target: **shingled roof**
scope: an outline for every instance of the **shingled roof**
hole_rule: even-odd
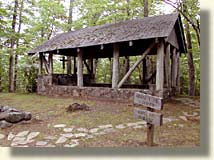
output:
[[[63,49],[76,48],[94,46],[104,44],[116,43],[120,42],[136,40],[156,38],[169,37],[172,32],[176,32],[176,36],[178,40],[177,40],[179,44],[179,48],[181,52],[186,52],[186,48],[183,30],[181,23],[180,15],[177,13],[172,14],[164,15],[149,17],[142,19],[140,19],[123,21],[118,23],[101,25],[101,26],[90,27],[74,31],[70,31],[65,33],[60,34],[45,42],[28,53],[32,54],[40,52],[45,52]],[[178,27],[174,30],[176,24]]]

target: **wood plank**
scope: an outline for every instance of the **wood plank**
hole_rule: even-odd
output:
[[[163,115],[161,113],[157,113],[145,110],[144,109],[134,108],[134,117],[138,119],[141,119],[145,121],[150,124],[152,124],[156,126],[160,126],[162,125]]]
[[[162,110],[163,108],[163,99],[159,97],[155,96],[153,96],[139,92],[135,92],[134,97],[134,104],[136,104],[143,105],[143,106],[152,108],[158,110]]]
[[[155,42],[153,42],[142,55],[129,70],[119,83],[117,87],[120,88],[124,83],[127,79],[132,73],[135,69],[142,61],[145,57],[151,50],[154,46],[155,44]]]
[[[113,44],[113,68],[112,83],[112,88],[117,88],[118,80],[119,82],[119,44]]]
[[[156,75],[156,90],[159,91],[163,91],[164,83],[164,43],[162,39],[161,39],[158,44],[157,51],[157,59],[156,72],[157,70]]]
[[[78,55],[77,60],[78,58],[77,65],[77,86],[79,87],[83,87],[83,50],[81,49],[79,49]]]

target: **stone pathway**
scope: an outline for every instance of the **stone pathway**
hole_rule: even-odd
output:
[[[94,128],[78,128],[74,126],[68,126],[68,127],[64,124],[57,124],[52,126],[53,129],[56,129],[61,132],[57,135],[44,135],[37,138],[40,134],[40,132],[32,131],[24,131],[17,133],[16,134],[11,132],[6,136],[2,134],[0,134],[0,140],[7,138],[8,142],[9,140],[12,147],[26,147],[30,146],[41,147],[54,147],[58,146],[71,147],[77,147],[80,143],[81,140],[87,139],[91,139],[96,138],[96,137],[115,132],[118,130],[127,129],[125,128],[141,129],[145,127],[147,122],[143,121],[136,121],[138,122],[128,123],[124,123],[113,126],[112,124],[100,125]],[[164,118],[164,123],[165,123],[177,120],[176,118],[172,117],[167,117],[169,118]]]
[[[188,105],[192,107],[200,108],[200,101],[198,100],[194,100],[190,98],[172,98],[175,100],[179,101],[184,104]]]

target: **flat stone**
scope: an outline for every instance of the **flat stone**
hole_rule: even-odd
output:
[[[3,129],[11,127],[13,124],[8,122],[4,120],[1,120],[0,123],[0,128]]]
[[[113,127],[112,124],[106,124],[108,125],[103,125],[97,126],[102,129],[111,128]]]
[[[48,144],[48,142],[46,141],[38,141],[37,143],[36,141],[36,146],[44,146]]]
[[[110,133],[115,131],[115,129],[111,128],[106,128],[104,131],[104,133]]]
[[[139,126],[135,126],[132,128],[137,129],[143,128],[143,126],[141,126],[137,125]]]
[[[56,147],[56,145],[50,144],[46,145],[43,147]]]
[[[95,137],[92,135],[88,135],[87,134],[86,139],[90,139]]]
[[[101,135],[105,135],[107,133],[104,131],[100,132],[99,132],[92,134],[97,136]]]
[[[32,132],[27,136],[27,140],[30,140],[36,137],[41,133],[39,132]]]
[[[12,132],[10,132],[7,138],[8,141],[10,141],[15,137],[15,133],[14,135]]]
[[[64,128],[63,131],[67,133],[68,132],[72,132],[73,130],[73,128]]]
[[[75,136],[74,135],[73,133],[67,133],[63,134],[59,134],[62,136],[67,138],[71,138]]]
[[[118,124],[120,125],[116,125],[115,128],[119,129],[123,129],[127,127],[123,124]]]
[[[146,125],[147,124],[146,121],[140,121],[135,123],[138,125]]]
[[[137,123],[127,123],[128,128],[129,127],[132,127],[138,125]]]
[[[13,139],[13,143],[14,142],[26,141],[26,138],[24,137],[16,137]]]
[[[98,128],[92,128],[94,129],[90,129],[89,132],[91,133],[95,133],[100,129]]]
[[[56,142],[55,144],[61,144],[66,142],[67,140],[67,138],[63,136],[59,137],[59,138]]]
[[[58,124],[53,126],[55,127],[53,128],[63,128],[67,126],[64,124]]]
[[[23,137],[28,135],[29,131],[21,131],[23,132],[19,132],[16,136],[17,137]]]
[[[184,121],[188,121],[187,120],[186,116],[180,116],[178,117]]]
[[[45,139],[50,140],[54,140],[58,138],[54,136],[47,136],[45,137],[43,138]]]
[[[80,132],[88,132],[88,129],[84,128],[77,128],[76,130]]]
[[[0,134],[0,140],[5,138],[5,135],[4,134]]]
[[[85,133],[78,133],[74,134],[74,137],[78,138],[82,137],[86,137],[88,135]]]

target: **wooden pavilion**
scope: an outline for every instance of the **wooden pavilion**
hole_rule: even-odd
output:
[[[117,23],[85,28],[75,31],[71,31],[60,34],[45,42],[28,53],[30,55],[39,54],[39,71],[37,87],[37,92],[40,94],[52,95],[71,96],[98,97],[118,99],[131,99],[135,91],[143,91],[147,93],[154,94],[162,97],[166,97],[179,91],[180,82],[179,77],[179,58],[182,53],[186,53],[186,46],[184,34],[180,15],[177,13],[174,14],[155,16],[142,19],[130,20]],[[113,58],[112,73],[112,84],[99,84],[95,82],[94,60],[101,58]],[[143,66],[144,80],[141,85],[130,85],[124,84],[130,75],[141,62],[143,62]],[[123,78],[119,79],[120,68],[119,63],[119,57],[128,57],[130,56],[139,56],[139,59],[129,68],[128,72],[123,75]],[[53,65],[53,55],[62,55],[68,58],[62,60],[67,63],[67,74],[54,74]],[[155,80],[153,84],[146,81],[145,75],[147,67],[145,57],[150,55],[156,56],[155,70],[151,78]],[[87,74],[83,74],[83,66],[88,70]]]

